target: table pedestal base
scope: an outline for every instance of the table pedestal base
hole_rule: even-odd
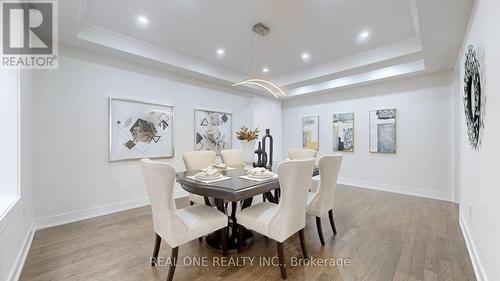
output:
[[[206,236],[205,239],[208,246],[213,249],[219,251],[222,249],[221,236],[221,231],[216,231]],[[238,247],[238,243],[237,238],[238,236],[236,232],[233,233],[234,229],[236,229],[232,226],[231,222],[229,226],[228,237],[228,242],[227,253],[237,253]],[[247,230],[244,234],[243,249],[248,248],[253,242],[254,236],[252,231]],[[236,236],[236,239],[231,238]]]
[[[227,252],[230,253],[236,253],[238,248],[238,228],[236,214],[236,209],[238,206],[237,202],[231,202],[231,213],[228,217],[228,232],[227,230],[228,240],[227,238],[228,243]],[[206,241],[209,246],[214,249],[220,250],[222,247],[221,231],[220,230],[210,234],[206,237]],[[244,240],[242,246],[246,249],[253,241],[253,233],[248,230],[243,234]],[[220,212],[226,213],[226,205],[222,199],[214,198],[215,205]],[[253,198],[247,198],[241,202],[241,210],[250,206]],[[209,202],[208,197],[205,197],[205,202]]]

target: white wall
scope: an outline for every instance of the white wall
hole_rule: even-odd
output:
[[[31,78],[31,73],[28,71],[22,71],[20,77],[20,121],[21,153],[20,198],[4,220],[0,225],[0,280],[17,280],[23,263],[29,249],[33,233],[33,168],[32,170],[33,156],[32,111]]]
[[[0,196],[0,216],[3,215],[3,208],[6,203],[15,199],[18,195],[18,166],[14,164],[13,160],[18,158],[19,145],[18,144],[18,106],[20,75],[19,70],[6,70],[0,69],[0,111],[1,115],[0,126],[0,131],[3,137],[0,140],[0,185],[2,198]]]
[[[411,78],[371,85],[289,100],[283,102],[283,156],[288,149],[301,147],[302,140],[301,127],[301,117],[306,116],[320,115],[320,155],[333,154],[333,114],[343,112],[355,112],[355,153],[345,153],[339,180],[343,183],[361,187],[365,187],[447,200],[454,200],[453,169],[453,103],[450,73],[438,73],[421,77]],[[397,108],[397,153],[393,155],[368,153],[369,111],[383,108]]]
[[[273,138],[273,161],[277,161],[282,160],[281,150],[282,146],[281,138],[282,134],[282,116],[281,101],[269,98],[259,97],[254,97],[253,102],[254,114],[253,119],[253,123],[256,128],[258,126],[261,132],[259,136],[259,142],[265,134],[265,129],[270,129],[270,133]],[[268,151],[270,150],[267,148],[265,149]]]
[[[183,170],[182,152],[194,150],[194,108],[198,107],[224,111],[233,113],[233,131],[243,125],[253,127],[253,95],[232,92],[231,88],[219,87],[165,73],[159,70],[143,67],[139,65],[122,63],[114,59],[66,47],[62,49],[58,70],[37,72],[33,80],[36,91],[34,98],[35,133],[36,201],[36,215],[38,222],[42,227],[145,204],[148,202],[142,174],[138,161],[129,161],[109,163],[107,157],[108,137],[108,97],[113,96],[148,99],[175,105],[175,122],[174,126],[175,157],[166,161],[175,165],[176,169]],[[239,143],[233,135],[233,147],[239,147]]]
[[[484,70],[482,91],[486,96],[484,128],[482,139],[482,144],[479,151],[474,151],[467,142],[466,126],[461,98],[463,86],[461,77],[457,77],[455,84],[457,90],[455,94],[458,106],[457,111],[457,160],[457,178],[460,196],[460,210],[461,222],[475,268],[478,280],[500,280],[500,206],[499,202],[500,194],[499,166],[500,148],[500,54],[500,37],[497,30],[500,25],[500,2],[496,0],[477,0],[469,25],[469,31],[464,40],[464,46],[473,43],[483,58],[482,66]],[[456,67],[463,71],[463,56]]]

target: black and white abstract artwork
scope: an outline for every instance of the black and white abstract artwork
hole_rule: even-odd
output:
[[[173,106],[166,105],[144,101],[131,99],[109,98],[109,161],[114,161],[147,158],[165,158],[174,156],[173,133]]]
[[[354,152],[354,113],[340,113],[333,115],[333,150],[336,151]]]
[[[228,113],[195,109],[195,150],[198,151],[209,150],[214,151],[219,155],[221,150],[230,149],[232,148],[232,114]]]
[[[464,73],[464,91],[463,98],[464,110],[467,128],[467,132],[469,139],[469,143],[473,149],[478,150],[481,143],[481,134],[484,127],[484,97],[482,91],[481,73],[480,72],[481,64],[475,49],[473,45],[469,45],[465,54]]]
[[[370,111],[370,142],[369,146],[370,152],[377,153],[396,153],[396,109],[382,109]]]

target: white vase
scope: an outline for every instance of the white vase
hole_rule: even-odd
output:
[[[249,142],[244,140],[241,141],[242,155],[242,159],[244,163],[249,164],[253,163],[255,158],[255,145],[256,141],[254,140]]]

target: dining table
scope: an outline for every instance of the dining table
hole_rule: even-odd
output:
[[[278,173],[279,162],[274,162],[272,166],[267,168],[277,174],[273,177],[265,180],[259,180],[244,178],[252,167],[242,165],[238,167],[226,167],[222,172],[223,180],[212,182],[203,182],[193,177],[202,170],[179,172],[176,175],[177,182],[188,192],[203,196],[205,204],[212,207],[216,207],[220,211],[228,215],[228,252],[233,253],[237,251],[238,240],[237,229],[238,231],[236,214],[238,206],[242,210],[252,205],[253,197],[261,195],[268,201],[272,203],[279,203],[280,187]],[[217,231],[205,237],[207,244],[213,248],[218,249],[222,247],[221,231]],[[253,241],[253,235],[252,231],[248,230],[243,235],[244,239],[242,244],[244,248],[248,247]],[[312,176],[319,175],[319,170],[316,166],[313,170]]]

